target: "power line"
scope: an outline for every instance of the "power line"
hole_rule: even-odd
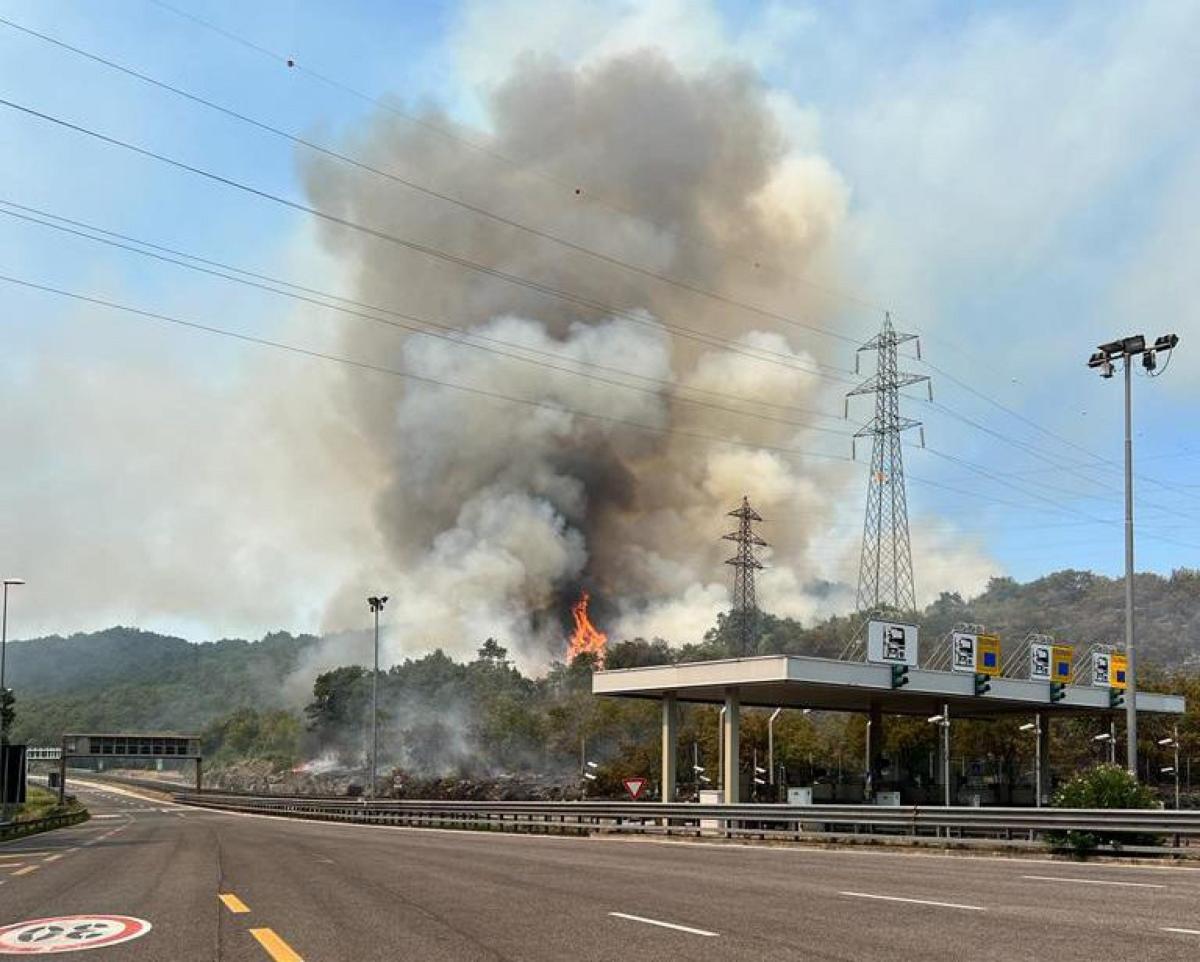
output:
[[[759,404],[783,410],[793,410],[835,420],[835,416],[800,408],[707,390],[587,361],[578,360],[529,346],[477,333],[462,327],[447,325],[416,315],[355,301],[276,278],[176,251],[177,258],[138,248],[133,244],[141,244],[165,251],[169,249],[75,221],[67,221],[111,236],[102,237],[0,207],[1,214],[228,281],[418,335],[435,338],[528,364],[589,379],[621,388],[755,419],[846,437],[848,432],[801,421],[732,408],[675,393],[684,390],[749,404]],[[671,393],[614,380],[591,373],[586,368],[596,368],[658,385]],[[521,351],[585,368],[570,368],[512,352]],[[0,199],[0,204],[32,211],[37,209]],[[357,306],[360,310],[323,301],[321,297]],[[187,263],[182,257],[200,261],[210,267]],[[389,315],[401,321],[375,316],[375,311]],[[122,243],[112,237],[123,237],[132,243]],[[295,290],[280,290],[272,283]],[[56,215],[42,213],[48,217],[64,220]],[[416,325],[426,325],[436,330],[430,330]]]
[[[797,319],[641,266],[591,248],[543,229],[534,227],[403,177],[331,148],[294,134],[124,65],[0,16],[1,24],[92,61],[302,147],[437,200],[457,206],[476,215],[639,275],[742,310],[846,343],[858,344],[858,339]]]
[[[428,376],[286,343],[204,323],[144,309],[0,273],[0,281],[78,301],[132,314],[143,318],[283,351],[296,355],[340,364],[368,371],[446,388],[482,397],[620,425],[656,434],[677,436],[757,450],[766,450],[794,456],[846,462],[852,460],[844,456],[763,443],[745,441],[672,428],[660,428],[608,415],[583,411],[555,403],[519,397],[488,389],[446,381]]]
[[[361,91],[346,83],[305,65],[294,56],[286,56],[209,21],[160,0],[148,0],[153,4],[224,38],[286,66],[290,72],[295,72],[392,114],[412,124],[524,173],[528,173],[568,193],[568,198],[603,207],[621,216],[652,227],[689,245],[728,255],[728,251],[723,245],[697,237],[671,224],[655,221],[637,211],[592,192],[581,190],[578,181],[570,182],[555,176],[528,160],[517,159],[441,125],[402,110],[393,102]],[[776,267],[781,274],[817,292],[872,311],[884,311],[884,306],[857,294],[828,285],[821,284],[801,275]],[[759,262],[737,255],[737,260],[750,267],[758,268]]]
[[[663,428],[598,413],[583,411],[554,403],[519,397],[483,388],[446,381],[428,376],[290,344],[128,305],[1,273],[0,281],[68,299],[134,315],[146,319],[223,337],[312,359],[330,362],[366,371],[446,388],[486,399],[497,400],[620,425],[655,434],[672,436],[754,450],[763,450],[798,459],[814,458],[851,464],[852,459],[845,456],[774,444],[746,441],[673,428]],[[909,475],[911,481],[939,489],[952,490],[974,499],[1021,508],[1026,506],[969,491],[963,491],[926,479]]]
[[[114,137],[1,97],[0,105],[46,122],[165,164],[222,185],[396,245],[435,259],[593,310],[659,329],[665,328],[675,334],[768,363],[775,363],[819,377],[845,382],[845,378],[827,372],[840,370],[814,361],[818,370],[803,367],[795,363],[794,356],[764,348],[743,348],[716,336],[660,321],[651,322],[636,310],[620,308],[531,279],[514,274],[338,216]]]

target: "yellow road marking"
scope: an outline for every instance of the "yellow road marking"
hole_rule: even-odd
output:
[[[275,962],[303,962],[302,958],[281,938],[271,928],[256,928],[248,930],[268,953]]]
[[[39,866],[34,865],[32,866],[28,866],[12,873],[15,876],[21,876],[26,875],[37,870]]]
[[[237,914],[241,914],[250,912],[249,908],[239,897],[232,893],[221,893],[217,896],[231,912]]]
[[[0,854],[0,859],[16,859],[21,858],[34,857],[51,854],[50,851],[22,851]]]

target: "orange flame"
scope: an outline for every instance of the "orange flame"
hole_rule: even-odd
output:
[[[571,608],[575,626],[575,630],[570,640],[568,654],[569,660],[573,660],[582,653],[586,652],[594,654],[598,665],[603,665],[607,642],[607,635],[596,628],[589,619],[588,610],[590,596],[587,591],[583,591],[579,600]]]

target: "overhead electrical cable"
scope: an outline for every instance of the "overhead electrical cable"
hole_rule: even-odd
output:
[[[160,89],[316,153],[426,196],[455,206],[509,228],[523,232],[616,267],[737,309],[819,335],[857,346],[862,340],[769,309],[633,263],[576,242],[549,231],[529,225],[407,178],[265,122],[114,61],[16,23],[0,15],[0,23]]]
[[[556,403],[512,395],[486,388],[452,382],[422,374],[318,350],[129,305],[0,272],[0,282],[132,315],[148,320],[175,326],[316,360],[330,362],[357,369],[453,390],[485,399],[511,403],[623,426],[660,435],[674,436],[753,450],[763,450],[802,460],[811,458],[844,463],[854,463],[849,456],[731,438],[668,427],[659,427],[600,413],[580,410]],[[919,477],[911,477],[914,482],[945,490],[956,490],[965,496],[1024,509],[1028,506],[958,489]]]
[[[450,252],[398,236],[325,211],[123,140],[22,104],[0,97],[0,106],[167,165],[207,180],[421,254],[490,277],[608,315],[622,317],[640,324],[668,330],[675,334],[767,363],[775,363],[808,374],[846,384],[854,383],[853,379],[829,372],[841,370],[816,362],[817,370],[796,364],[794,355],[768,349],[735,344],[717,336],[657,320],[652,322],[636,309],[620,308],[525,277],[507,272]]]
[[[850,437],[849,431],[824,427],[807,422],[738,409],[689,397],[677,392],[690,391],[752,405],[762,404],[782,410],[792,410],[836,420],[835,416],[800,408],[715,392],[592,362],[477,333],[466,328],[447,325],[416,315],[354,301],[335,295],[181,252],[171,256],[135,246],[146,242],[126,237],[130,244],[115,239],[115,232],[103,231],[109,238],[5,208],[15,206],[27,210],[37,210],[0,199],[0,214],[45,227],[200,273],[419,335],[435,338],[521,362],[673,401],[697,405],[736,415],[844,437]],[[586,369],[592,367],[655,384],[659,388],[649,388],[597,375]],[[553,363],[513,352],[523,352],[560,362]],[[209,266],[190,263],[182,258],[200,261]],[[321,298],[327,298],[339,303],[329,303]],[[579,365],[565,368],[562,363]],[[87,224],[89,230],[100,230]],[[389,315],[390,319],[372,312]]]
[[[567,181],[546,171],[534,161],[518,159],[442,125],[403,110],[394,101],[363,92],[346,83],[312,68],[294,55],[283,55],[234,32],[161,0],[148,1],[175,15],[288,68],[288,72],[299,74],[385,111],[407,122],[521,172],[530,174],[564,191],[571,200],[600,206],[640,224],[648,224],[660,232],[692,246],[729,256],[728,250],[719,243],[694,236],[674,225],[652,220],[645,215],[589,189],[583,191],[579,181]],[[883,312],[885,306],[846,290],[817,282],[795,273],[775,266],[780,273],[820,294],[854,304],[865,310]],[[758,268],[759,262],[742,255],[735,258],[748,266]]]

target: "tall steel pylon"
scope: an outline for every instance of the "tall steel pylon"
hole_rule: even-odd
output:
[[[723,539],[735,542],[738,547],[734,557],[726,560],[726,564],[734,567],[732,615],[739,656],[750,655],[756,647],[758,615],[755,592],[755,572],[764,568],[755,556],[755,548],[769,546],[753,531],[753,524],[764,519],[749,505],[748,498],[744,496],[741,505],[727,515],[739,519],[739,526],[737,531],[723,535]]]
[[[862,351],[877,351],[877,373],[846,394],[847,415],[850,396],[875,394],[875,416],[855,434],[853,438],[869,437],[873,439],[858,587],[856,601],[858,611],[886,610],[914,611],[916,607],[901,441],[902,432],[914,427],[921,428],[921,444],[925,441],[921,423],[900,415],[900,388],[920,382],[929,383],[929,377],[898,371],[897,346],[917,339],[916,335],[895,332],[889,312],[885,317],[880,334],[863,344],[856,355],[856,371]],[[919,340],[916,347],[920,359]]]

